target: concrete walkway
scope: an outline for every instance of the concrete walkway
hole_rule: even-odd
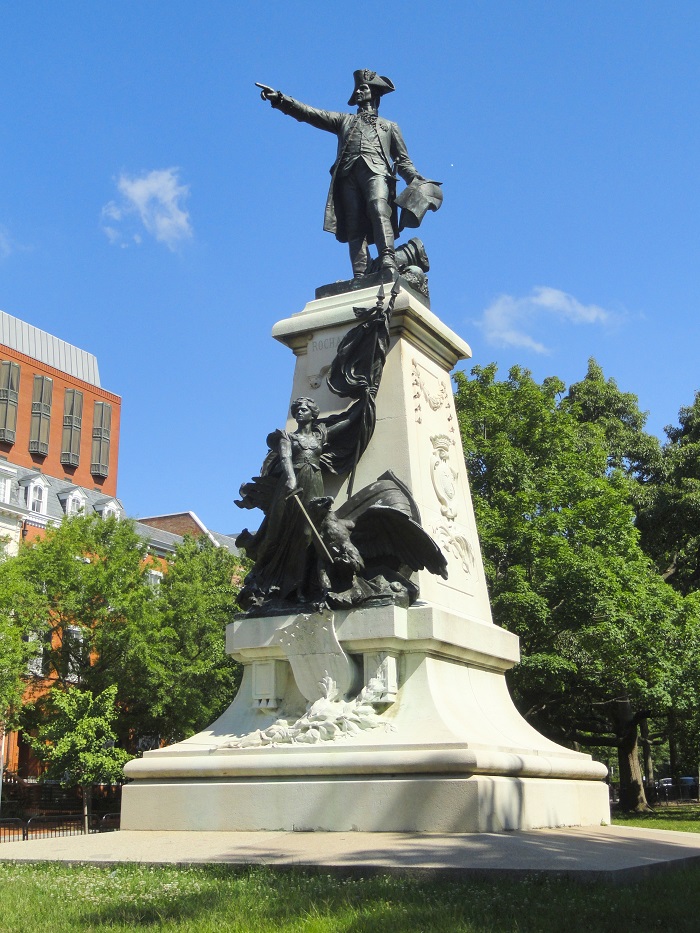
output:
[[[654,872],[700,862],[700,834],[606,826],[601,828],[544,830],[499,834],[303,833],[278,832],[143,832],[127,831],[0,844],[0,861],[92,863],[103,866],[124,863],[191,865],[195,864],[266,865],[276,868],[298,868],[359,875],[380,872],[430,874],[455,877],[517,875],[539,873],[573,877],[579,880],[634,881]]]

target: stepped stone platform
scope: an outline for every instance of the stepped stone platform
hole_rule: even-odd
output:
[[[652,873],[700,864],[700,834],[610,826],[594,828],[554,829],[512,833],[435,834],[415,833],[349,833],[129,831],[0,844],[0,861],[43,862],[108,865],[126,863],[172,865],[228,864],[232,866],[264,865],[282,870],[294,868],[354,876],[382,873],[414,874],[461,879],[535,876],[568,877],[582,882],[601,881],[627,883],[641,880]]]

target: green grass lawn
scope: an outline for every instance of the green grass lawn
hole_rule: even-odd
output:
[[[700,866],[656,874],[635,884],[584,883],[561,879],[453,881],[377,875],[365,878],[344,878],[323,874],[255,868],[243,870],[227,866],[206,866],[194,868],[120,866],[112,870],[90,866],[0,863],[0,933],[21,933],[45,929],[52,933],[150,930],[195,933],[387,933],[430,933],[563,933],[637,933],[639,929],[694,933],[700,929]],[[654,814],[613,817],[613,824],[700,832],[700,805],[660,806]]]
[[[222,866],[191,868],[123,866],[112,870],[89,866],[0,864],[0,932],[17,933],[46,929],[52,933],[149,930],[201,933],[292,933],[389,933],[441,931],[448,933],[536,933],[628,933],[639,929],[696,933],[700,914],[700,868],[661,873],[634,885],[584,884],[564,880],[488,881],[449,882],[390,876],[350,879],[293,871],[278,872],[262,868],[241,871]]]
[[[691,832],[700,832],[700,805],[686,804],[654,804],[654,813],[628,815],[613,813],[612,821],[614,825],[634,826],[649,829],[658,829]]]

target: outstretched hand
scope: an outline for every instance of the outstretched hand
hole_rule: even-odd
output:
[[[280,92],[275,90],[271,87],[255,82],[256,86],[261,89],[260,95],[262,100],[268,100],[272,104],[276,103],[282,96]]]

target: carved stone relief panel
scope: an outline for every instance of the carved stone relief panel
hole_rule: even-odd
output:
[[[437,434],[429,437],[432,445],[431,462],[431,477],[435,493],[439,501],[441,514],[450,521],[454,520],[457,516],[457,496],[459,475],[450,462],[451,449],[455,444],[454,440],[447,434]]]
[[[463,574],[467,577],[472,577],[476,568],[476,559],[474,549],[467,537],[454,526],[446,523],[431,527],[431,533],[443,551],[457,562]]]
[[[424,419],[424,404],[428,410],[434,412],[449,406],[450,390],[443,378],[437,376],[429,371],[415,359],[412,359],[412,381],[414,405],[414,412],[417,423],[422,423]],[[448,420],[452,421],[451,414]]]
[[[415,432],[422,494],[420,501],[424,525],[441,549],[448,562],[448,579],[421,581],[422,590],[428,599],[445,600],[446,604],[457,607],[458,594],[473,595],[480,591],[482,580],[479,569],[478,539],[474,520],[455,407],[448,374],[416,354],[411,357],[410,384],[414,412]],[[453,594],[446,598],[438,595],[448,589]]]
[[[324,365],[318,373],[309,374],[308,379],[309,385],[312,390],[318,389],[322,385],[326,375],[330,369],[330,365]]]

